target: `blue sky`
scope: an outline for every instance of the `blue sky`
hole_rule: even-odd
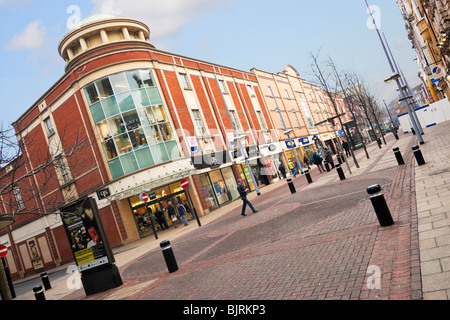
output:
[[[0,92],[2,99],[0,105],[0,119],[4,126],[12,123],[45,93],[64,73],[65,63],[57,52],[58,43],[69,30],[67,24],[77,17],[75,11],[69,9],[74,5],[78,7],[81,19],[100,12],[109,13],[141,20],[149,26],[151,31],[150,42],[159,49],[246,71],[254,68],[275,73],[281,72],[288,63],[296,68],[305,79],[312,79],[310,52],[320,51],[320,61],[325,61],[330,55],[338,69],[352,69],[364,77],[380,99],[393,100],[396,95],[395,86],[385,84],[383,80],[392,74],[375,30],[368,29],[367,22],[369,18],[364,0],[337,1],[333,0],[316,1],[292,0],[135,0],[0,0]],[[418,84],[416,56],[407,37],[403,19],[395,0],[368,0],[369,4],[379,6],[381,32],[385,34],[395,58],[411,86]]]

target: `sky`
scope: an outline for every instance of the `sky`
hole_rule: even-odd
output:
[[[0,122],[6,127],[16,120],[44,95],[46,91],[64,75],[65,62],[59,55],[57,50],[60,40],[81,20],[97,13],[110,13],[143,21],[150,29],[150,42],[158,49],[248,72],[253,68],[274,73],[282,72],[284,67],[289,64],[299,72],[301,77],[312,82],[317,82],[311,68],[311,54],[319,53],[319,62],[326,69],[326,59],[332,58],[338,70],[352,70],[364,78],[380,102],[384,99],[389,102],[397,97],[396,86],[382,81],[392,74],[391,70],[377,34],[370,24],[371,19],[364,0],[350,0],[342,1],[330,0],[316,1],[294,0],[82,0],[0,0],[0,95]],[[395,59],[412,87],[420,83],[415,53],[408,38],[403,19],[395,0],[368,0],[369,5],[374,6],[375,19],[381,33],[385,35]]]

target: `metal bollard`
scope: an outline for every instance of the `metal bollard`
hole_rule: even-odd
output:
[[[402,156],[400,151],[398,147],[394,148],[393,150],[398,163],[398,165],[403,165],[405,164]]]
[[[419,166],[424,165],[425,163],[425,161],[418,145],[414,146],[413,145],[412,149],[417,162]]]
[[[46,300],[44,292],[42,286],[38,285],[33,288],[33,290],[35,297],[36,300]]]
[[[296,190],[291,178],[288,178],[287,181],[289,187],[292,194],[297,192],[296,191]]]
[[[40,274],[45,290],[48,290],[52,288],[50,283],[49,278],[46,272],[44,272]]]
[[[367,191],[370,196],[370,199],[380,224],[383,227],[389,226],[394,224],[390,211],[385,200],[384,196],[381,192],[381,187],[378,185],[368,186]]]
[[[308,183],[312,183],[313,182],[311,177],[309,173],[309,170],[305,170],[304,172],[307,179]]]
[[[178,270],[178,266],[172,249],[170,245],[170,241],[166,240],[165,240],[160,243],[160,244],[168,269],[169,273],[172,273]]]
[[[336,156],[336,157],[338,161],[338,163],[339,165],[343,163],[342,158],[341,160],[341,155],[339,152]]]
[[[346,178],[344,174],[343,170],[340,165],[341,164],[336,164],[336,169],[340,178],[340,180],[345,180]]]
[[[343,154],[344,153],[339,153],[341,158],[342,162],[346,162],[346,160]]]
[[[325,160],[324,163],[325,168],[327,172],[328,172],[332,171],[330,169],[330,165],[329,167],[328,161]]]

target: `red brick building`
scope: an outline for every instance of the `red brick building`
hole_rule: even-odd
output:
[[[277,130],[273,130],[272,122],[255,75],[250,73],[158,50],[149,41],[150,31],[146,25],[137,20],[107,16],[96,16],[87,19],[62,39],[58,49],[61,56],[67,62],[65,74],[13,124],[22,152],[16,160],[0,171],[0,185],[11,191],[0,195],[0,214],[14,214],[15,223],[0,230],[0,241],[7,241],[10,250],[7,256],[7,262],[13,278],[23,277],[74,260],[58,211],[60,207],[87,196],[95,199],[111,246],[116,247],[146,236],[153,236],[152,225],[160,232],[164,232],[155,218],[155,212],[162,211],[168,224],[172,224],[167,213],[169,202],[183,203],[188,209],[188,219],[194,219],[194,208],[200,217],[238,198],[235,181],[241,177],[252,190],[271,183],[277,172],[273,158],[277,159],[281,151]],[[240,137],[249,159],[250,168],[245,162],[236,142],[235,137]],[[191,185],[189,192],[180,187],[181,178],[188,178]],[[144,191],[150,200],[144,203],[140,196]]]

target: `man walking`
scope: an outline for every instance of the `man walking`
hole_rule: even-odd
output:
[[[246,216],[245,211],[247,204],[249,205],[253,212],[254,213],[258,212],[252,205],[248,199],[247,198],[247,193],[248,189],[245,188],[242,183],[242,179],[237,180],[238,184],[237,189],[243,201],[243,205],[241,214],[242,216]]]

